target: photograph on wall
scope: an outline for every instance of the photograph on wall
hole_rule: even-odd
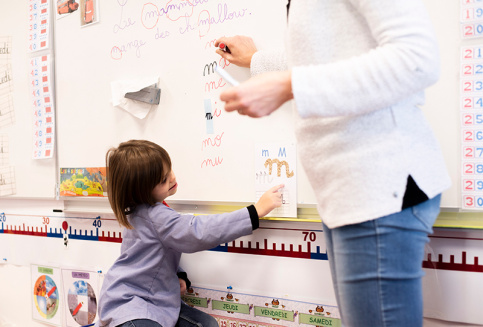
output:
[[[68,16],[79,9],[79,3],[74,0],[57,0],[56,15],[57,19],[59,19]]]
[[[98,22],[99,20],[98,0],[80,0],[80,5],[81,25],[82,27],[91,25]]]
[[[56,326],[61,326],[61,310],[59,310],[61,303],[61,293],[60,289],[61,285],[60,269],[58,268],[38,265],[31,264],[31,276],[32,312],[32,318],[41,322]]]
[[[71,327],[76,327],[90,325],[95,323],[98,317],[97,314],[97,297],[99,286],[99,274],[94,271],[62,268],[62,281],[65,292],[65,315],[66,326]]]

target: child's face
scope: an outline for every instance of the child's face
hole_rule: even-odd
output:
[[[167,198],[167,197],[175,194],[177,190],[177,186],[176,177],[173,171],[171,170],[168,174],[165,180],[161,182],[153,189],[152,194],[152,195],[157,202],[161,202]]]

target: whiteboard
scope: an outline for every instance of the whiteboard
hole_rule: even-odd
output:
[[[29,62],[32,57],[43,55],[47,53],[43,51],[28,53],[28,32],[29,24],[28,9],[29,1],[0,1],[0,36],[10,36],[12,41],[12,52],[11,59],[13,90],[12,94],[14,113],[14,120],[13,124],[0,127],[0,134],[6,135],[8,142],[8,166],[13,167],[15,175],[15,194],[7,197],[20,198],[54,198],[55,194],[56,174],[56,158],[33,160],[33,107],[31,102],[29,84]]]
[[[113,1],[99,1],[99,22],[81,28],[80,15],[76,12],[55,21],[56,38],[57,118],[59,168],[105,166],[104,155],[109,148],[129,139],[149,139],[161,145],[170,153],[179,185],[178,193],[172,199],[191,201],[238,202],[252,202],[254,198],[254,151],[257,143],[290,143],[295,141],[290,106],[285,106],[270,116],[256,120],[224,112],[217,96],[226,86],[221,87],[219,76],[205,69],[205,65],[215,62],[222,65],[213,45],[214,40],[223,35],[252,35],[259,49],[283,47],[286,22],[285,0],[257,1],[232,1],[228,2],[200,0],[194,1],[188,13],[183,1],[146,2],[130,0]],[[424,111],[440,143],[453,184],[443,195],[442,208],[460,208],[460,177],[459,53],[462,42],[460,35],[459,2],[451,1],[424,0],[436,30],[442,58],[442,72],[440,81],[427,90]],[[132,80],[157,75],[161,91],[161,101],[158,107],[151,110],[145,119],[139,119],[122,109],[112,106],[110,83],[121,80]],[[298,163],[298,205],[314,205],[316,201],[307,178]],[[214,117],[214,134],[208,134],[203,103],[207,98],[218,117]],[[225,67],[239,81],[249,78],[249,70],[232,66]],[[207,141],[215,142],[217,136],[220,146],[206,146]]]
[[[58,146],[59,164],[61,168],[105,166],[105,153],[109,148],[129,139],[147,139],[158,143],[170,153],[179,188],[174,200],[229,202],[253,202],[255,198],[255,150],[257,144],[273,143],[288,144],[296,142],[291,122],[293,113],[290,104],[266,118],[256,120],[225,112],[219,98],[221,91],[230,87],[210,68],[213,62],[222,67],[226,65],[215,52],[214,41],[221,36],[238,34],[253,35],[258,48],[283,47],[286,22],[286,5],[284,0],[256,1],[192,1],[193,6],[186,6],[186,1],[145,2],[120,0],[99,2],[100,21],[90,26],[81,27],[79,15],[74,13],[56,20],[56,69],[58,104]],[[145,119],[138,119],[122,108],[113,106],[111,95],[111,83],[123,80],[137,80],[157,76],[161,93],[160,105],[150,110]],[[315,198],[301,167],[298,171],[298,203],[315,204]],[[249,79],[249,70],[231,65],[224,68],[240,81]],[[209,133],[205,110],[205,100],[211,104],[213,116],[213,134]]]

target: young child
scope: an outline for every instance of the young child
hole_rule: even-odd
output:
[[[281,204],[281,195],[278,191],[283,185],[273,187],[262,196],[256,204],[230,213],[197,216],[180,214],[167,206],[163,200],[176,193],[178,185],[171,166],[171,161],[167,152],[157,144],[144,140],[131,140],[109,150],[106,155],[106,164],[108,171],[108,196],[111,207],[119,223],[125,227],[121,249],[121,254],[107,273],[101,291],[99,303],[99,320],[95,327],[119,326],[126,327],[158,327],[189,326],[210,327],[217,326],[216,320],[208,315],[183,303],[180,298],[180,283],[183,288],[186,276],[179,267],[181,254],[206,250],[248,234],[259,227],[259,219]]]

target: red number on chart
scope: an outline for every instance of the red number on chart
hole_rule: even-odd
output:
[[[473,115],[471,114],[465,114],[463,118],[464,118],[464,124],[467,125],[473,125]]]
[[[474,201],[473,197],[469,196],[465,196],[464,199],[465,207],[474,207]]]
[[[473,191],[474,189],[474,180],[464,180],[464,189],[467,191]]]
[[[464,174],[473,175],[474,173],[474,164],[470,163],[465,163],[463,168]]]
[[[473,26],[471,25],[467,25],[465,26],[464,27],[464,36],[472,36],[474,35]]]
[[[467,64],[465,65],[463,65],[462,70],[464,75],[473,75],[473,65]]]
[[[467,158],[473,158],[474,156],[474,151],[473,147],[465,147],[464,150],[464,157]]]
[[[464,141],[465,141],[469,142],[474,141],[473,131],[467,130],[463,132],[464,134]]]
[[[473,88],[473,82],[471,81],[467,81],[465,82],[464,83],[464,87],[463,91],[466,92],[472,92]]]
[[[309,232],[306,231],[302,232],[304,236],[304,241],[307,241],[307,237],[311,242],[314,242],[316,240],[316,236],[315,232]]]
[[[463,98],[463,107],[467,109],[472,108],[473,108],[473,102],[472,98]]]
[[[465,20],[469,20],[474,18],[474,9],[470,8],[471,9],[467,9],[463,11],[462,15],[462,19]]]

